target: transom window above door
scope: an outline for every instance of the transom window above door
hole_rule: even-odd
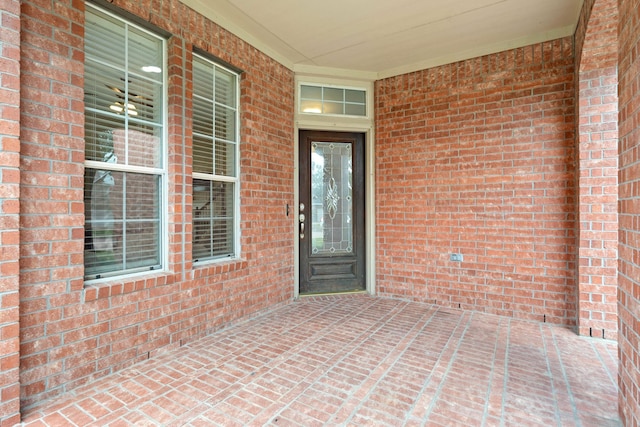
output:
[[[366,89],[304,84],[299,85],[299,112],[305,114],[331,115],[367,117],[367,93]]]

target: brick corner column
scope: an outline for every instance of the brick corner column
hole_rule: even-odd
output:
[[[19,340],[19,236],[20,150],[20,0],[6,0],[0,3],[0,20],[2,27],[0,34],[0,226],[0,411],[0,427],[13,426],[20,422]]]

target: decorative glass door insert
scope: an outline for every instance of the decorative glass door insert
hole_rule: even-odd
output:
[[[313,142],[311,160],[311,188],[312,196],[311,223],[312,255],[349,254],[353,252],[353,222],[352,155],[352,144],[348,143],[322,142]]]

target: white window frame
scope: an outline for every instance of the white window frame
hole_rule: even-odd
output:
[[[166,39],[159,34],[141,26],[117,14],[103,8],[87,2],[85,15],[90,9],[98,13],[106,15],[127,25],[156,38],[161,42],[162,66],[163,71],[161,95],[161,130],[160,135],[162,146],[159,153],[161,160],[160,166],[156,168],[88,160],[84,161],[85,168],[90,168],[96,170],[143,174],[156,176],[160,178],[158,213],[159,219],[158,252],[159,266],[133,268],[122,270],[116,270],[102,274],[85,275],[85,283],[90,284],[116,278],[134,277],[150,273],[163,273],[167,272],[168,258],[168,250],[167,246],[168,238],[168,192],[169,188],[168,179],[168,122],[167,89],[168,85],[167,46]],[[85,112],[95,110],[85,107]],[[98,109],[98,113],[103,114],[106,112]],[[128,129],[128,119],[124,120]],[[124,46],[125,50],[128,50],[128,46]]]
[[[296,110],[297,115],[311,117],[324,117],[360,119],[368,119],[371,117],[372,105],[370,97],[371,92],[367,86],[347,85],[320,82],[309,79],[297,81],[296,102]],[[321,111],[325,103],[339,103],[345,107],[352,103],[345,100],[341,102],[331,101],[323,99],[307,99],[302,97],[303,86],[312,87],[319,89],[324,92],[325,89],[335,89],[345,91],[350,91],[363,92],[365,99],[364,104],[356,103],[356,105],[362,105],[365,109],[365,115],[356,115],[344,113],[329,113]],[[310,101],[318,103],[320,111],[310,112],[303,110],[302,105],[303,101]]]
[[[205,55],[193,52],[193,60],[197,59],[211,65],[213,69],[218,68],[235,76],[235,105],[234,136],[235,142],[234,165],[235,176],[231,176],[193,172],[192,175],[193,180],[203,180],[212,182],[226,182],[234,184],[233,203],[234,207],[233,212],[233,249],[231,253],[222,255],[198,258],[193,254],[193,250],[196,230],[194,224],[195,212],[192,212],[192,255],[194,264],[199,265],[239,259],[241,257],[240,198],[241,174],[240,165],[240,73],[237,71],[223,65],[217,61]],[[193,82],[193,97],[196,91],[195,82]],[[211,135],[215,144],[215,135]],[[195,108],[192,110],[195,115]],[[212,127],[215,129],[215,122]]]

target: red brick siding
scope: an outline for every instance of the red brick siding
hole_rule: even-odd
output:
[[[579,292],[579,332],[584,335],[604,336],[610,339],[617,339],[617,262],[618,226],[617,219],[618,127],[617,70],[617,0],[597,0],[590,10],[590,15],[586,15],[588,4],[583,9],[583,20],[588,22],[587,26],[580,25],[579,29],[585,31],[582,35],[576,33],[576,40],[582,40],[582,44],[575,48],[581,52],[578,68],[579,85],[578,89],[579,175],[579,257],[578,270]]]
[[[620,137],[619,148],[619,275],[618,304],[619,324],[619,399],[620,411],[625,427],[640,427],[640,90],[640,0],[618,0],[619,12],[619,133]]]
[[[225,324],[290,301],[293,295],[293,219],[285,215],[286,204],[293,205],[293,125],[294,73],[177,1],[117,0],[112,3],[173,34],[168,43],[169,243],[169,273],[156,273],[130,280],[123,279],[85,288],[83,278],[83,161],[84,157],[83,68],[84,1],[77,0],[27,0],[22,2],[23,38],[23,96],[22,211],[21,364],[22,398],[24,407],[131,364],[215,330]],[[241,77],[241,196],[242,260],[196,266],[191,261],[191,95],[192,91],[191,52],[194,45],[245,71]]]
[[[379,81],[376,85],[377,288],[380,294],[517,317],[573,325],[576,321],[576,195],[574,141],[574,60],[572,38],[565,38]],[[451,253],[463,253],[464,261],[460,263],[448,260]]]
[[[576,28],[574,35],[575,53],[576,60],[576,64],[580,64],[581,62],[587,29],[594,4],[597,0],[584,0],[583,4]]]
[[[0,427],[12,426],[20,422],[19,381],[19,234],[20,160],[20,120],[20,0],[5,0],[0,3],[0,186]]]

